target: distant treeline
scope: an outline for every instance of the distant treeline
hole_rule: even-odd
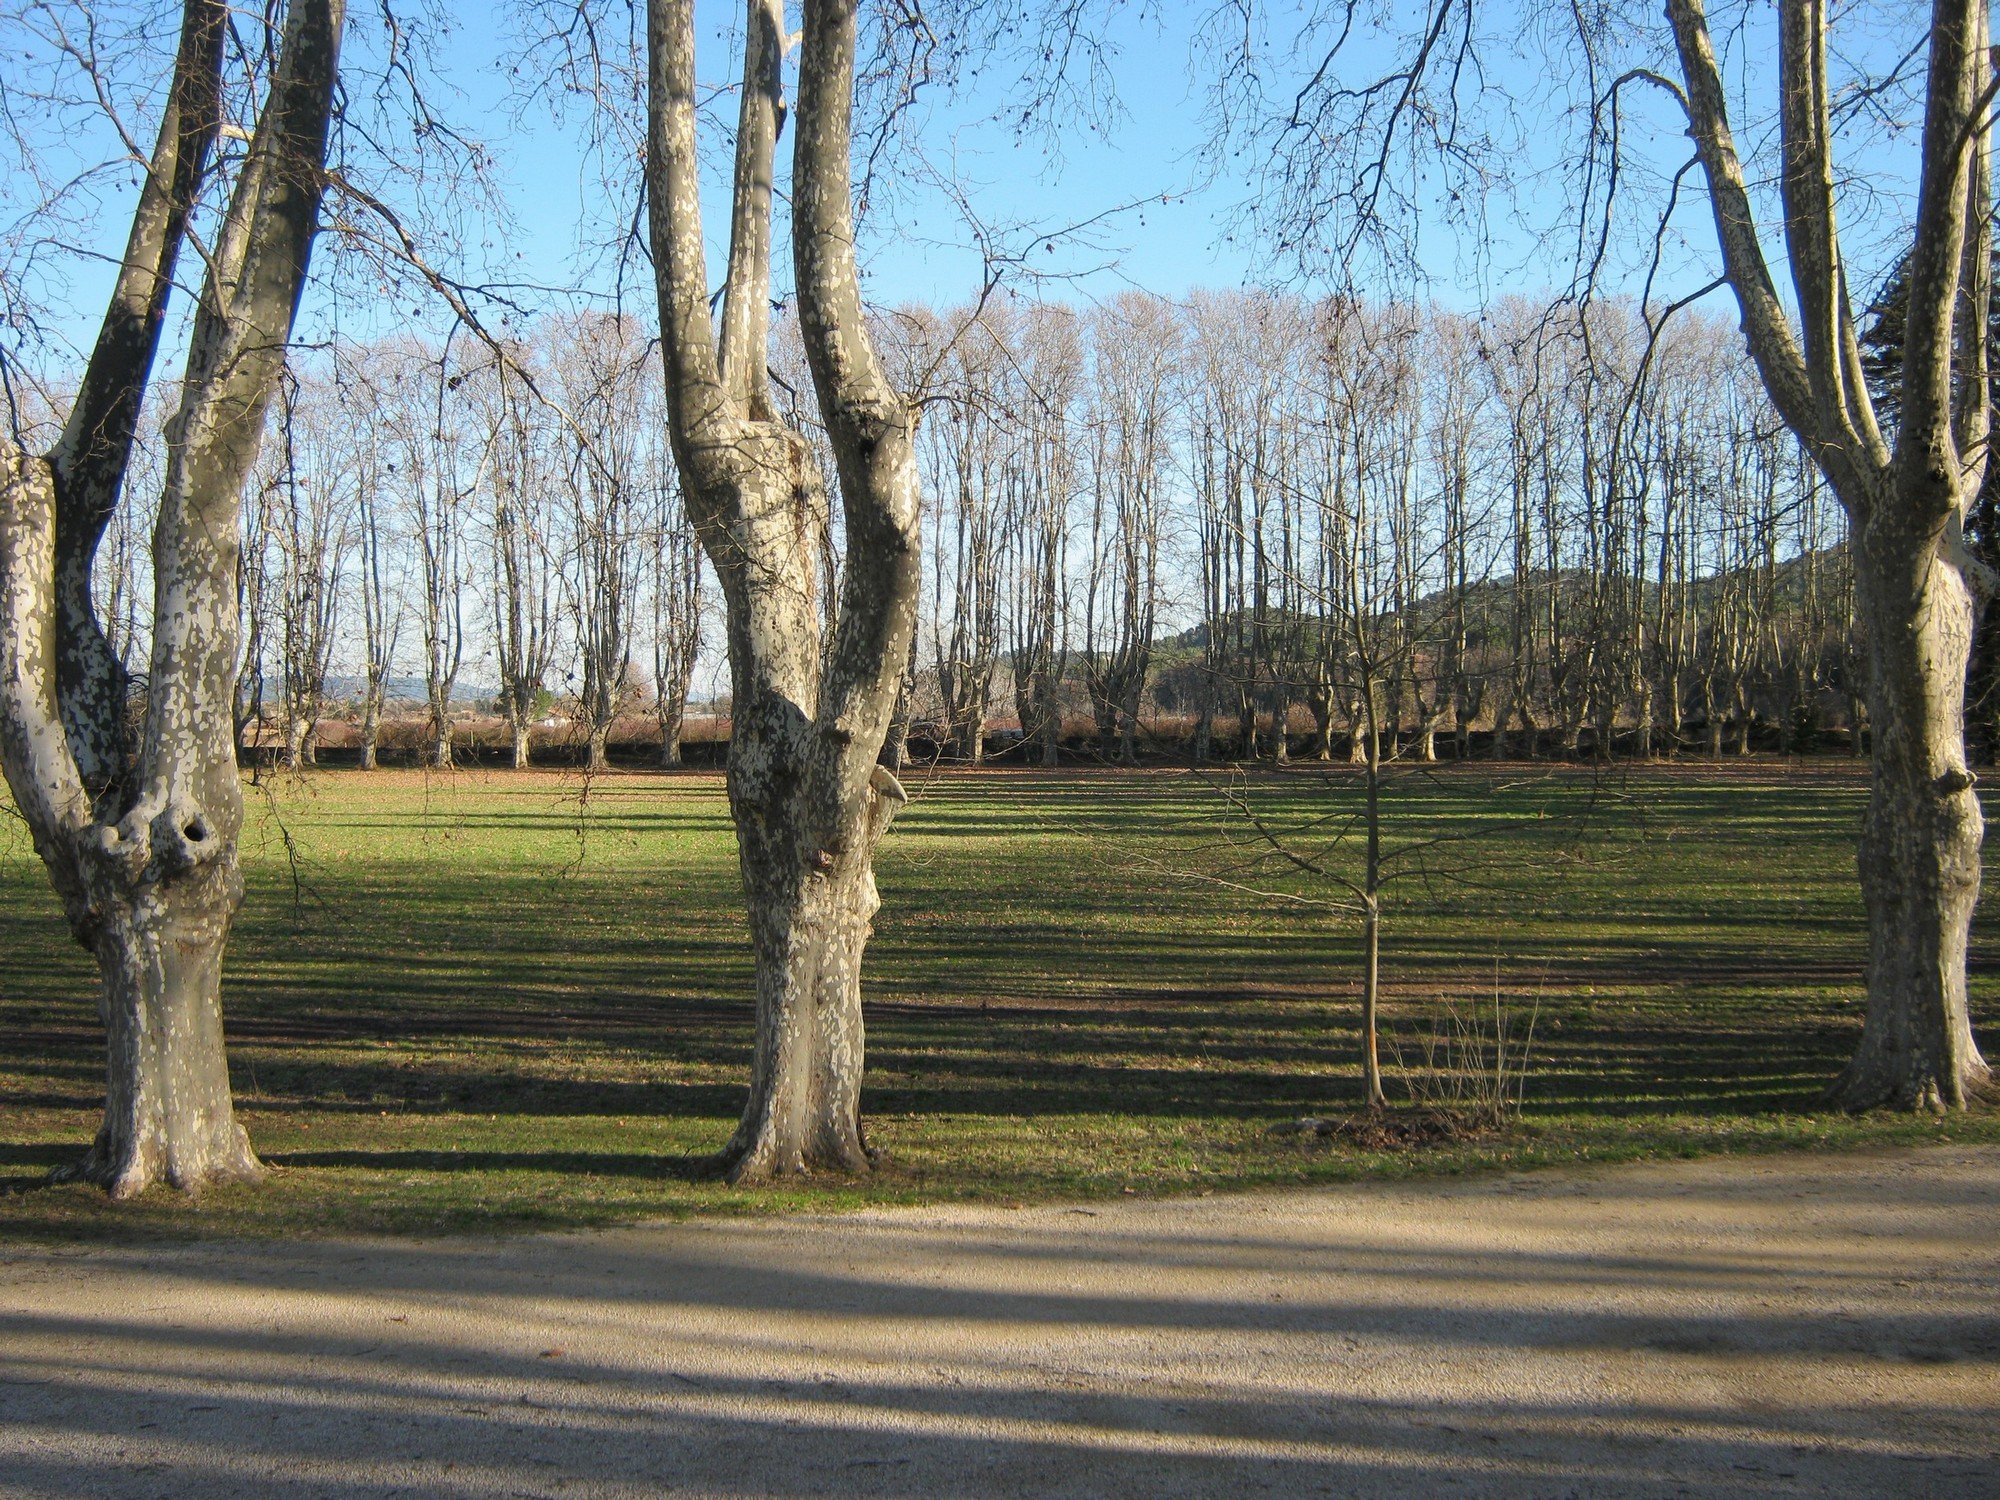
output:
[[[926,589],[901,715],[909,741],[957,759],[1340,757],[1366,722],[1414,756],[1631,753],[1848,746],[1863,715],[1844,516],[1769,406],[1732,326],[1688,313],[1655,327],[1631,304],[1570,308],[1513,298],[1478,312],[1236,291],[1172,300],[1136,292],[1090,309],[995,299],[976,311],[908,308],[879,319],[881,345],[923,405]],[[289,383],[245,513],[242,738],[284,758],[485,755],[517,760],[675,755],[698,665],[715,677],[714,590],[683,510],[665,437],[656,344],[634,319],[589,314],[539,323],[501,358],[477,343],[337,345]],[[111,536],[98,575],[114,647],[142,670],[143,519]],[[504,730],[453,728],[463,679],[476,673]],[[791,330],[780,324],[771,351],[781,390],[808,390]],[[398,691],[420,698],[428,732],[414,748],[391,703]],[[830,549],[820,608],[838,608],[837,549]],[[815,413],[801,402],[786,415],[814,436]],[[804,518],[838,535],[838,514]]]

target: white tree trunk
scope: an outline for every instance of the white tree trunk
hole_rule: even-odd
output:
[[[860,1172],[869,1164],[858,1111],[863,1045],[859,995],[860,965],[876,900],[872,863],[876,845],[904,794],[878,760],[910,656],[921,567],[913,408],[888,384],[867,335],[854,256],[849,136],[854,70],[854,9],[844,0],[806,0],[791,205],[800,330],[841,483],[847,543],[834,638],[823,652],[818,587],[826,501],[809,445],[774,419],[766,377],[772,163],[783,104],[784,17],[775,0],[749,0],[727,282],[719,338],[710,311],[696,126],[692,0],[652,0],[649,12],[650,98],[648,192],[670,422],[686,506],[723,587],[733,698],[728,780],[756,964],[756,1044],[744,1119],[718,1165],[736,1182],[820,1169]]]
[[[106,1188],[115,1200],[130,1197],[157,1181],[194,1191],[209,1183],[257,1180],[263,1173],[242,1127],[236,1122],[224,1048],[220,994],[223,954],[242,887],[233,847],[188,877],[168,884],[99,880],[98,921],[90,943],[101,973],[100,1011],[107,1031],[107,1094],[103,1123],[86,1158],[57,1177],[90,1181]]]

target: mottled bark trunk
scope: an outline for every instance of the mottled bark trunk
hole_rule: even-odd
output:
[[[510,723],[511,739],[511,768],[520,772],[532,769],[531,725],[524,719],[515,719]]]
[[[1972,1091],[1989,1080],[1991,1074],[1973,1039],[1967,1005],[1965,965],[1969,928],[1979,891],[1983,820],[1965,757],[1962,696],[1974,625],[1974,603],[1959,568],[1941,557],[1913,583],[1904,548],[1863,535],[1856,548],[1857,595],[1868,630],[1872,778],[1858,861],[1869,926],[1868,995],[1861,1044],[1831,1096],[1844,1107],[1939,1110],[1963,1107]]]
[[[587,769],[593,772],[609,770],[608,749],[609,726],[603,723],[593,723],[589,730],[587,744]]]
[[[204,257],[206,267],[177,408],[166,430],[167,463],[153,539],[154,617],[145,723],[133,747],[115,677],[98,658],[96,628],[63,637],[54,580],[84,578],[102,526],[64,527],[56,512],[60,458],[39,464],[11,451],[0,495],[0,764],[78,939],[99,958],[109,1061],[105,1127],[77,1173],[129,1198],[160,1178],[184,1188],[256,1175],[257,1165],[233,1116],[221,1038],[219,975],[230,919],[242,893],[236,852],[242,812],[234,712],[239,646],[240,495],[260,445],[317,223],[343,13],[339,0],[297,0],[289,8],[269,94]],[[134,411],[143,398],[158,328],[157,301],[143,341],[89,372],[79,412],[108,397]],[[225,19],[214,6],[187,6],[181,65],[192,34],[217,37]],[[91,774],[100,742],[131,751],[129,779]],[[96,450],[115,500],[127,460],[124,445]],[[141,196],[135,246],[161,184],[158,155]],[[128,261],[105,330],[126,328]]]
[[[798,833],[813,822],[810,809],[800,804],[801,784],[788,777],[733,776],[732,791],[756,963],[757,1026],[751,1090],[742,1121],[723,1157],[733,1181],[754,1181],[814,1171],[865,1173],[871,1161],[861,1120],[860,1091],[866,1047],[860,985],[862,959],[879,901],[873,874],[873,852],[904,794],[885,768],[872,776],[865,803],[821,848],[802,848]]]
[[[101,1184],[115,1200],[130,1197],[157,1181],[194,1191],[209,1183],[255,1181],[263,1172],[235,1115],[224,1048],[220,993],[223,955],[242,888],[234,847],[177,881],[140,883],[100,881],[97,926],[88,939],[100,970],[100,1012],[107,1034],[106,1102],[103,1122],[86,1158],[56,1176]]]
[[[756,963],[756,1044],[746,1113],[719,1166],[738,1183],[817,1169],[861,1171],[869,1165],[858,1112],[863,1050],[858,977],[875,898],[873,850],[903,793],[879,760],[910,656],[920,575],[914,409],[889,385],[868,338],[854,257],[849,145],[854,69],[854,9],[842,0],[806,0],[791,207],[800,331],[841,485],[845,543],[837,624],[823,652],[818,582],[827,505],[814,459],[804,439],[775,421],[766,378],[772,164],[783,104],[784,17],[775,0],[749,0],[726,289],[719,338],[710,310],[696,135],[694,15],[691,0],[650,0],[648,201],[672,436],[688,510],[724,589],[733,697],[729,782]]]

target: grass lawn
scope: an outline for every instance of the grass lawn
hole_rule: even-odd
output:
[[[1397,781],[1387,804],[1391,843],[1471,832],[1430,852],[1428,877],[1394,887],[1383,939],[1390,1039],[1413,1059],[1444,998],[1536,1012],[1523,1123],[1506,1136],[1386,1154],[1270,1132],[1274,1122],[1349,1109],[1356,1099],[1357,932],[1351,917],[1274,897],[1336,894],[1309,875],[1248,867],[1222,841],[1250,836],[1209,782],[1177,772],[923,773],[877,864],[884,905],[869,954],[868,1126],[885,1164],[871,1180],[745,1194],[699,1178],[699,1160],[727,1139],[748,1074],[749,972],[727,809],[719,776],[329,772],[249,788],[248,896],[232,945],[225,1004],[238,1106],[272,1178],[193,1201],[163,1190],[115,1210],[90,1188],[40,1186],[41,1175],[86,1146],[101,1102],[101,1050],[89,958],[69,942],[20,822],[0,823],[0,1238],[343,1231],[408,1233],[599,1224],[651,1216],[926,1200],[1148,1193],[1783,1145],[2000,1138],[1991,1110],[1942,1123],[1818,1113],[1815,1102],[1858,1036],[1863,938],[1851,847],[1863,790],[1859,768],[1829,760],[1614,772],[1468,767]],[[1355,782],[1343,771],[1253,778],[1248,792],[1261,815],[1288,826],[1353,807]],[[1990,895],[1973,939],[1974,1013],[1993,1051],[2000,997]]]

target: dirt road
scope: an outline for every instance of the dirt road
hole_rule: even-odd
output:
[[[2000,1147],[1859,1157],[1781,1157],[1077,1208],[900,1210],[846,1218],[721,1222],[476,1242],[330,1242],[91,1250],[0,1247],[0,1493],[9,1496],[715,1496],[1638,1495],[2000,1495]]]

